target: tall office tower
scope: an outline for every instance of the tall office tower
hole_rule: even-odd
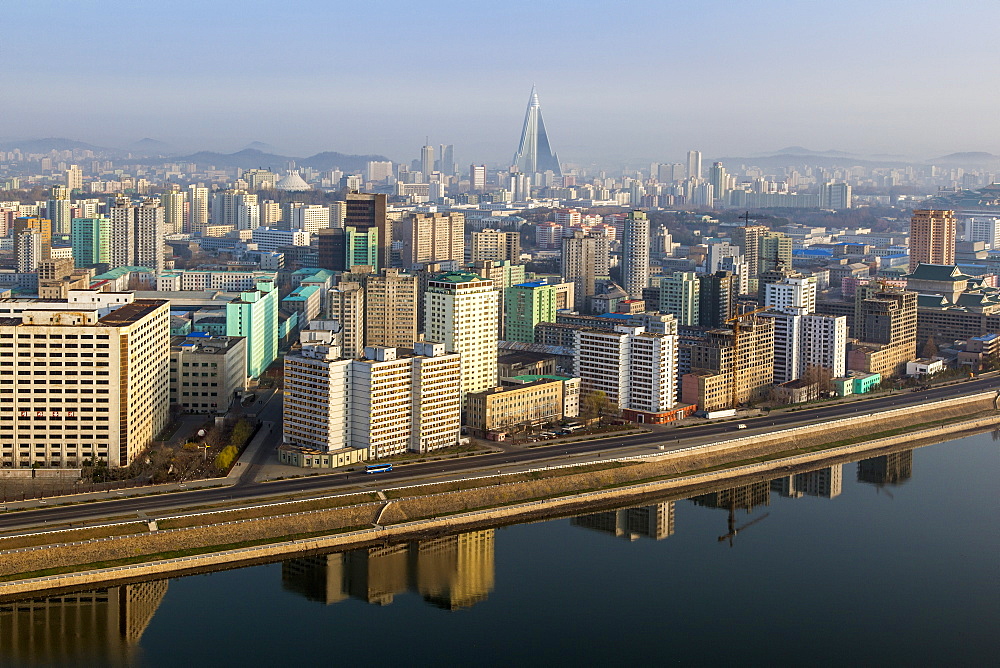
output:
[[[852,188],[849,184],[845,183],[828,182],[820,186],[820,207],[825,208],[838,210],[852,208]]]
[[[14,235],[17,269],[19,273],[29,273],[37,271],[39,265],[43,260],[44,241],[40,230],[29,228]]]
[[[517,264],[520,260],[520,233],[516,231],[506,232],[495,229],[484,229],[484,230],[472,233],[472,244],[471,261],[494,260],[507,260]]]
[[[71,230],[72,210],[72,204],[69,198],[69,190],[63,186],[56,186],[52,188],[51,197],[47,202],[46,207],[46,213],[47,217],[51,222],[53,233],[61,235],[69,234]]]
[[[798,276],[794,277],[786,277],[777,282],[765,284],[764,297],[764,307],[771,309],[803,309],[807,314],[815,312],[816,306],[817,283],[814,276]]]
[[[344,250],[343,270],[348,270],[353,266],[371,266],[373,271],[381,270],[382,266],[379,262],[379,231],[377,227],[363,228],[357,228],[351,226],[335,231],[343,234],[344,240],[343,244]]]
[[[642,299],[642,290],[649,286],[650,272],[650,237],[649,222],[645,212],[634,210],[627,215],[624,224],[622,243],[622,277],[623,287],[631,299]]]
[[[89,218],[74,218],[72,222],[71,243],[74,264],[78,267],[96,267],[110,264],[111,228],[111,220],[105,216],[98,216]]]
[[[534,281],[511,286],[504,291],[504,315],[505,319],[504,340],[535,343],[535,327],[542,322],[556,322],[556,300],[557,286],[540,281]]]
[[[470,189],[472,192],[479,193],[485,192],[486,188],[486,166],[472,164],[470,168],[469,176],[470,180]]]
[[[672,236],[666,226],[658,226],[653,232],[651,251],[653,255],[659,258],[672,257],[674,250],[674,245]]]
[[[669,276],[661,277],[659,291],[660,306],[658,311],[674,315],[679,325],[690,326],[699,325],[700,317],[700,280],[694,272],[676,272]]]
[[[346,265],[346,235],[344,228],[329,228],[321,230],[317,233],[318,255],[318,264],[319,268],[335,271],[346,271],[350,269]]]
[[[756,278],[759,272],[760,242],[761,237],[770,231],[766,226],[756,225],[735,228],[733,232],[733,237],[737,245],[742,249],[742,253],[749,269],[749,278]]]
[[[328,307],[330,317],[341,324],[341,343],[344,355],[350,357],[359,357],[363,355],[365,344],[365,290],[360,283],[352,281],[340,282],[328,292]]]
[[[422,183],[428,183],[431,172],[435,171],[434,148],[430,145],[424,145],[421,150],[420,168],[422,173]]]
[[[417,339],[418,305],[418,280],[415,275],[401,273],[399,269],[385,267],[380,275],[368,275],[364,280],[365,294],[364,298],[365,312],[365,346],[375,346],[405,348],[411,346]]]
[[[412,213],[401,221],[400,240],[402,244],[401,257],[403,266],[409,270],[430,263],[452,263],[452,268],[457,268],[464,260],[464,213]]]
[[[75,191],[81,191],[83,188],[83,178],[82,169],[77,165],[74,164],[69,166],[65,173],[66,179],[66,185],[67,191],[71,194]]]
[[[731,324],[725,329],[709,330],[706,339],[691,345],[691,373],[683,375],[682,382],[682,402],[697,405],[699,409],[707,411],[730,408],[765,398],[773,382],[774,324],[770,319],[748,317],[740,320],[737,329]]]
[[[112,467],[129,466],[167,424],[169,404],[169,304],[160,300],[137,300],[121,304],[91,303],[79,298],[54,309],[26,310],[0,325],[0,338],[10,341],[9,353],[16,359],[28,359],[39,376],[44,376],[45,388],[33,393],[31,378],[15,374],[5,381],[5,388],[10,390],[10,403],[0,404],[0,413],[11,429],[0,433],[3,466],[20,468],[49,467],[78,468],[86,459],[102,460]],[[64,362],[61,351],[67,339],[81,362]]]
[[[539,173],[551,170],[557,178],[563,176],[557,154],[551,149],[542,117],[539,100],[534,85],[530,94],[520,141],[518,149],[513,158],[512,165],[519,171],[530,176]]]
[[[710,177],[709,182],[713,187],[714,197],[725,202],[729,188],[729,177],[726,169],[721,162],[714,162],[710,172]]]
[[[36,216],[14,218],[13,233],[14,240],[20,235],[28,230],[35,230],[39,232],[41,248],[39,260],[50,259],[50,254],[52,234],[52,225],[49,219]]]
[[[158,200],[149,200],[137,205],[127,203],[126,199],[120,197],[110,211],[112,243],[110,247],[109,262],[112,268],[127,266],[138,266],[147,267],[160,274],[164,268],[164,210]]]
[[[909,247],[909,270],[912,274],[919,263],[950,265],[955,263],[956,222],[954,211],[946,210],[915,210],[911,216]]]
[[[201,236],[209,223],[209,219],[210,197],[208,188],[199,186],[193,184],[188,186],[188,202],[189,206],[188,217],[188,229],[183,230],[197,236]]]
[[[581,392],[582,396],[603,391],[609,401],[621,408],[623,417],[630,420],[647,423],[665,423],[681,417],[675,412],[678,341],[677,335],[647,332],[643,327],[617,326],[614,331],[595,330],[579,330],[575,332],[573,375],[581,378]]]
[[[455,174],[454,146],[442,144],[439,147],[439,155],[437,163],[437,170],[446,176],[451,176]]]
[[[377,256],[377,267],[390,267],[390,250],[393,242],[392,227],[391,221],[387,220],[386,209],[387,194],[347,193],[346,208],[343,225],[358,228],[374,227],[378,229],[377,239],[379,244]]]
[[[792,270],[792,239],[785,233],[769,231],[760,236],[758,247],[758,275],[775,270]]]
[[[736,314],[736,297],[738,293],[738,281],[732,272],[720,270],[711,274],[699,276],[699,312],[698,325],[704,327],[720,328],[726,326],[726,321]]]
[[[478,392],[496,387],[498,379],[498,346],[499,294],[491,280],[484,279],[477,274],[460,272],[447,272],[429,281],[425,299],[426,340],[444,343],[447,352],[455,352],[461,355],[462,403],[469,392]]]
[[[327,206],[296,203],[297,205],[289,208],[289,229],[296,230],[303,230],[312,233],[318,232],[321,229],[330,227],[330,210]]]
[[[608,242],[606,238],[587,234],[579,230],[574,230],[572,236],[562,237],[561,268],[562,281],[573,282],[575,299],[580,303],[584,303],[585,298],[596,294],[596,277],[603,275],[599,272],[600,266],[608,266]]]
[[[165,229],[167,234],[179,233],[183,232],[185,228],[186,204],[186,193],[177,189],[163,193],[161,199],[164,209],[164,215]]]
[[[700,151],[692,150],[687,153],[687,175],[689,179],[700,179],[702,176],[702,155]]]
[[[856,311],[853,336],[857,341],[848,353],[848,368],[873,373],[879,373],[884,377],[906,373],[906,363],[916,355],[916,333],[917,293],[900,290],[873,288],[868,290],[859,289],[856,295]]]

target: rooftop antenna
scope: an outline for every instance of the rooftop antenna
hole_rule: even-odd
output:
[[[749,212],[748,210],[742,215],[738,217],[743,220],[744,220],[744,226],[745,228],[749,226],[749,222],[750,216],[749,217]]]

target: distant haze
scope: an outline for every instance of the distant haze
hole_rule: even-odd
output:
[[[707,156],[753,155],[791,145],[861,154],[894,154],[922,160],[958,151],[1000,152],[995,118],[1000,96],[995,26],[1000,24],[1000,4],[994,0],[965,0],[956,12],[930,0],[847,0],[834,4],[785,0],[672,2],[639,0],[622,6],[593,1],[480,3],[451,1],[346,3],[302,0],[293,5],[255,0],[229,3],[32,0],[5,4],[0,84],[5,91],[0,140],[56,136],[127,149],[145,137],[161,141],[172,151],[237,151],[259,141],[271,152],[305,156],[324,151],[385,155],[399,162],[416,158],[426,135],[432,144],[454,144],[456,160],[505,164],[515,149],[531,84],[537,84],[550,140],[564,162],[613,165],[680,160],[688,149],[698,148]]]

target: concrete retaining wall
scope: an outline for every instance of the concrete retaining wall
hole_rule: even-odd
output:
[[[461,512],[445,509],[483,500],[497,494],[509,500],[518,483],[496,485],[492,490],[468,490],[439,495],[434,511],[455,513],[431,519],[407,520],[405,516],[425,509],[423,504],[431,498],[412,497],[399,500],[386,508],[385,515],[402,511],[403,516],[382,521],[398,521],[393,525],[215,553],[78,573],[44,577],[0,584],[0,596],[5,597],[56,588],[77,587],[124,579],[162,575],[185,570],[277,558],[310,550],[340,549],[432,531],[455,531],[478,526],[543,517],[580,506],[600,503],[625,502],[631,498],[754,475],[761,475],[776,470],[884,448],[897,444],[912,444],[916,438],[926,442],[963,431],[980,431],[1000,425],[999,414],[905,434],[718,471],[623,486],[615,489],[566,495],[550,499],[517,503],[481,510]],[[373,519],[382,507],[380,501],[352,507],[290,515],[262,520],[250,520],[189,530],[181,529],[160,534],[197,533],[201,539],[214,535],[222,540],[216,544],[233,543],[231,529],[218,533],[221,528],[241,525],[251,531],[244,540],[261,539],[268,528],[284,530],[285,534],[310,532],[325,524],[326,514],[340,513],[340,526],[358,526]],[[86,557],[80,546],[72,546],[79,563],[90,563],[143,553],[142,546],[129,537],[124,550],[111,553],[105,548],[114,541],[96,543],[100,558]],[[52,557],[53,548],[45,548],[45,557]],[[148,534],[138,539],[152,538],[158,534]],[[157,553],[163,549],[150,549],[145,553]],[[15,554],[4,554],[4,563]],[[618,470],[634,470],[629,466]]]

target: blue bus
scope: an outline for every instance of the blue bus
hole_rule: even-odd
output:
[[[367,465],[365,468],[365,474],[371,474],[392,471],[392,465],[387,463],[388,464]]]

